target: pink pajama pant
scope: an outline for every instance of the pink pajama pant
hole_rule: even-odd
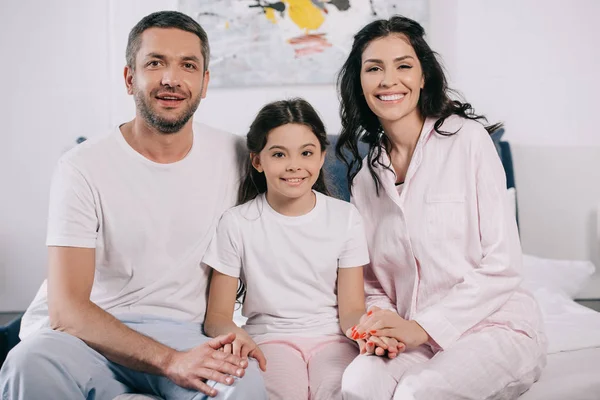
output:
[[[453,346],[446,350],[434,353],[428,345],[403,353],[393,360],[371,355],[359,355],[347,369],[342,379],[342,391],[344,400],[410,400],[433,399],[454,400],[515,399],[528,389],[539,377],[545,364],[545,342],[541,343],[523,334],[506,328],[487,328],[459,339]]]
[[[258,338],[257,343],[267,359],[267,371],[262,373],[270,400],[342,400],[341,385],[343,373],[346,368],[358,354],[358,347],[346,337],[340,336],[300,337],[283,336],[262,341]]]

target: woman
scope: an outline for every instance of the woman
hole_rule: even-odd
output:
[[[347,369],[343,377],[342,390],[346,399],[508,399],[519,397],[538,378],[545,363],[546,343],[539,311],[534,299],[520,288],[521,253],[515,219],[509,212],[504,171],[489,134],[498,126],[484,127],[469,104],[451,100],[445,76],[435,54],[425,41],[423,28],[413,20],[397,16],[369,24],[356,35],[351,52],[340,73],[338,84],[341,95],[342,132],[335,151],[349,166],[348,176],[354,202],[364,219],[371,261],[365,272],[368,311],[355,330],[359,336],[367,335],[374,354],[381,355],[386,348],[394,357],[359,356]],[[369,153],[364,162],[359,158],[357,146],[359,139],[369,144]],[[398,341],[402,346],[395,348],[386,344]]]

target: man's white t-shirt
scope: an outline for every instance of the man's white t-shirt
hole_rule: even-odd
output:
[[[116,316],[120,314],[138,314],[197,322],[204,321],[208,276],[209,271],[200,262],[213,236],[220,217],[224,211],[235,204],[243,145],[242,138],[195,123],[192,149],[181,161],[168,164],[155,163],[134,150],[126,141],[118,128],[103,137],[82,143],[64,155],[59,162],[51,185],[47,240],[47,246],[94,248],[96,265],[91,300],[104,310]],[[46,285],[45,281],[22,319],[21,335],[22,339],[49,324]]]
[[[244,328],[250,335],[265,338],[272,335],[289,334],[300,336],[309,336],[341,334],[338,317],[336,284],[338,268],[359,267],[369,263],[368,249],[361,217],[352,204],[316,192],[316,205],[308,214],[295,217],[284,216],[271,208],[263,194],[251,201],[231,209],[224,213],[219,223],[216,234],[202,262],[222,273],[234,277],[241,277],[247,288],[242,314],[248,319]]]

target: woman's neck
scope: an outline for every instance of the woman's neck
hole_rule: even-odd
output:
[[[424,123],[424,118],[416,110],[413,113],[399,120],[390,122],[386,121],[381,121],[384,132],[389,142],[390,148],[387,149],[390,155],[394,153],[404,155],[410,157],[413,153],[420,136]]]
[[[424,120],[417,111],[408,116],[393,122],[388,122],[382,121],[382,126],[387,139],[389,140],[387,151],[396,177],[396,183],[400,183],[405,181],[409,166],[423,127]]]

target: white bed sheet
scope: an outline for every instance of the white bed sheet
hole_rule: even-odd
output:
[[[525,393],[518,400],[600,400],[600,347],[579,350],[555,353],[548,355],[548,363],[542,374],[541,378]]]

